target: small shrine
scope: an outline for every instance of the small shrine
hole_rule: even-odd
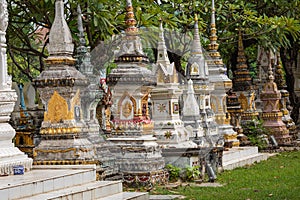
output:
[[[156,86],[156,78],[151,71],[147,69],[149,62],[147,55],[143,52],[141,40],[139,36],[139,31],[137,27],[131,0],[127,0],[126,15],[126,22],[127,28],[120,44],[120,50],[115,52],[115,58],[114,62],[117,64],[117,68],[113,69],[106,79],[113,96],[111,109],[112,129],[108,137],[108,141],[112,142],[117,148],[112,150],[116,157],[116,163],[121,173],[126,184],[145,184],[165,181],[166,175],[163,169],[165,165],[164,159],[161,155],[161,150],[153,134],[154,123],[150,117],[148,104],[151,90]]]
[[[203,53],[202,46],[200,40],[197,15],[195,17],[194,32],[194,37],[192,42],[191,53],[190,57],[188,59],[188,64],[186,68],[186,77],[188,80],[192,80],[195,93],[195,97],[197,100],[198,107],[200,112],[200,118],[201,122],[200,126],[202,127],[204,132],[202,135],[209,137],[214,145],[219,139],[218,125],[215,121],[215,116],[213,111],[211,108],[211,93],[214,89],[214,83],[209,83],[209,69]],[[197,137],[194,134],[193,137]],[[187,112],[184,116],[186,116]],[[189,101],[186,102],[189,103]]]
[[[209,72],[209,81],[215,85],[215,89],[211,93],[211,107],[215,114],[215,120],[219,127],[219,133],[224,136],[225,142],[229,142],[233,143],[238,144],[238,140],[236,139],[237,135],[230,123],[229,115],[227,111],[226,102],[226,92],[232,88],[232,82],[226,74],[226,68],[223,63],[220,53],[218,51],[219,44],[217,42],[217,32],[215,20],[215,7],[214,0],[212,0],[212,12],[210,30],[210,43],[208,46],[207,61]]]
[[[84,120],[91,117],[83,111],[82,97],[90,83],[86,76],[79,72],[75,67],[76,60],[72,57],[73,53],[74,47],[70,30],[64,18],[64,2],[61,0],[56,0],[55,5],[55,18],[50,31],[49,38],[48,51],[50,55],[46,60],[47,68],[33,81],[37,89],[45,109],[44,116],[40,131],[41,141],[34,150],[34,163],[38,165],[57,164],[98,164],[95,153],[95,147],[88,139],[88,134],[89,128]]]
[[[160,27],[160,31],[158,44],[157,51],[157,64],[153,67],[153,71],[156,76],[157,80],[157,86],[151,91],[152,111],[152,118],[154,121],[154,133],[156,138],[159,145],[163,145],[163,148],[181,148],[196,147],[197,145],[190,140],[190,135],[188,131],[184,128],[184,124],[179,115],[179,105],[178,100],[183,90],[179,88],[178,75],[174,63],[170,63],[167,52],[167,49],[165,44],[164,33],[163,27],[161,22]]]
[[[0,0],[0,58],[0,122],[0,176],[10,175],[14,174],[14,168],[17,167],[22,168],[21,171],[26,171],[31,170],[33,160],[22,152],[14,145],[12,141],[15,136],[16,132],[9,123],[10,117],[15,105],[15,103],[17,100],[17,96],[16,92],[12,88],[12,81],[10,77],[7,72],[6,37],[6,31],[8,24],[8,15],[7,4],[6,0]]]
[[[279,145],[287,145],[291,144],[291,138],[288,130],[282,119],[283,114],[280,110],[280,106],[281,94],[277,87],[277,85],[274,81],[274,79],[272,67],[271,62],[269,63],[269,67],[268,74],[269,74],[267,83],[264,85],[260,98],[263,103],[262,115],[261,115],[264,122],[263,125],[269,132],[270,134],[274,136],[276,140]]]
[[[233,86],[233,90],[236,94],[238,96],[238,100],[241,106],[242,111],[241,116],[241,124],[246,127],[251,123],[257,120],[258,112],[256,111],[255,100],[256,94],[254,85],[252,84],[252,80],[248,66],[246,62],[246,58],[242,39],[242,33],[240,29],[239,31],[238,48],[238,53],[236,70],[234,71]],[[245,135],[247,131],[248,130],[244,130]]]

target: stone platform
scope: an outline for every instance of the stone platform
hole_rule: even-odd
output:
[[[225,151],[224,150],[222,159],[223,167],[224,170],[231,170],[238,167],[243,167],[243,166],[252,164],[256,162],[259,162],[263,160],[267,160],[270,154],[266,153],[259,153],[258,151],[258,147],[253,147],[248,146],[250,147],[234,147],[230,149],[228,150],[230,151]]]
[[[122,200],[126,199],[137,200],[149,200],[148,193],[122,192],[122,181],[96,181],[96,165],[85,165],[77,166],[73,165],[57,166],[46,166],[34,166],[33,170],[22,175],[0,177],[0,194],[1,200],[12,200],[16,199],[23,200],[43,200],[47,199],[58,200],[64,199],[79,200]]]

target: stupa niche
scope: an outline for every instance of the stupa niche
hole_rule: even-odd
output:
[[[233,145],[238,146],[237,133],[233,131],[233,127],[230,124],[230,118],[227,111],[226,102],[226,92],[232,88],[232,82],[226,74],[226,69],[224,66],[223,61],[219,52],[218,51],[219,44],[217,42],[217,32],[215,20],[215,7],[214,0],[212,0],[212,13],[211,17],[210,38],[210,43],[208,46],[208,50],[207,61],[209,72],[209,79],[210,83],[214,83],[215,87],[211,94],[211,106],[215,114],[215,120],[219,127],[219,133],[224,136],[225,142],[233,143]]]

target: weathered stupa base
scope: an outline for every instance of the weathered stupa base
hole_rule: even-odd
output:
[[[111,149],[111,151],[116,157],[116,161],[115,163],[118,168],[120,173],[126,184],[126,185],[135,187],[136,186],[144,186],[150,184],[159,183],[163,183],[168,180],[167,173],[163,169],[165,164],[164,160],[161,156],[161,151],[156,142],[156,138],[149,136],[143,136],[120,138],[111,138],[107,139],[114,144],[116,148]]]

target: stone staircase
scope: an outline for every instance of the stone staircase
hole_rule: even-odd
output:
[[[34,166],[34,170],[25,173],[24,175],[19,175],[0,177],[0,194],[1,200],[51,200],[124,200],[148,200],[149,198],[148,193],[124,192],[122,190],[122,181],[96,181],[96,169],[95,165],[66,166]]]
[[[267,160],[270,154],[266,153],[259,153],[258,151],[258,147],[254,147],[250,146],[252,147],[234,147],[229,150],[230,151],[225,151],[224,150],[222,159],[223,165],[223,169],[226,170],[231,170],[238,167],[243,167],[243,166],[252,164],[256,162],[260,162],[262,160]]]

